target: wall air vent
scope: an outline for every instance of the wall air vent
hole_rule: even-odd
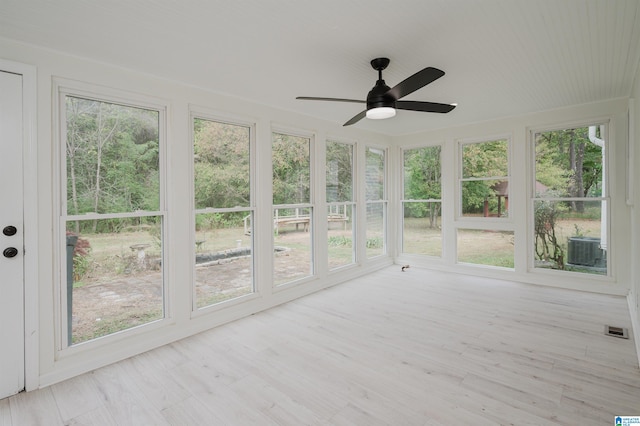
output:
[[[617,327],[606,325],[605,326],[605,333],[606,335],[625,339],[628,339],[628,330],[627,328]]]

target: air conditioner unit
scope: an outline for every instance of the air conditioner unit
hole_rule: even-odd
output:
[[[568,258],[567,264],[571,265],[593,267],[606,267],[606,251],[601,248],[601,242],[600,238],[586,237],[570,237],[568,240]]]

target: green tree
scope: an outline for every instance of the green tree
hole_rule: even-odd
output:
[[[327,181],[327,202],[344,202],[353,200],[353,170],[352,166],[353,162],[353,145],[330,141],[328,141],[326,147]]]
[[[464,180],[462,184],[462,208],[464,213],[473,213],[482,212],[486,200],[493,210],[496,206],[497,200],[495,187],[502,179],[487,179],[491,178],[508,178],[508,144],[506,140],[497,140],[485,142],[464,144],[462,150],[462,176]]]
[[[588,127],[551,131],[536,134],[536,180],[564,197],[577,198],[583,198],[592,195],[599,196],[602,190],[602,148],[590,142],[588,135]],[[584,203],[580,201],[571,201],[572,210],[579,212],[584,212]]]
[[[67,186],[67,213],[77,215],[90,212],[108,213],[132,212],[138,210],[159,210],[159,135],[158,112],[110,103],[68,96],[66,100],[66,136]],[[98,221],[94,219],[90,231],[98,233]],[[75,224],[75,231],[79,233],[81,224],[79,220]],[[99,221],[106,224],[110,221]]]
[[[196,119],[194,123],[194,188],[196,208],[214,207],[219,208],[230,208],[240,206],[250,206],[250,127],[223,123],[208,120]]]
[[[310,140],[307,138],[277,133],[273,133],[272,138],[273,195],[273,204],[301,204],[310,202]]]
[[[404,196],[405,200],[427,200],[432,199],[439,200],[441,196],[441,163],[440,154],[441,150],[440,146],[434,146],[408,150],[404,151]],[[430,202],[426,203],[405,203],[405,215],[408,217],[429,217],[429,227],[434,229],[437,225],[437,219],[440,214],[441,206],[441,202]]]

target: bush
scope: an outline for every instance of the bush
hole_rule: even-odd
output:
[[[87,276],[91,268],[91,261],[90,257],[91,247],[89,241],[81,237],[78,237],[73,253],[73,277],[74,281],[80,281]],[[67,231],[66,236],[75,236],[75,234]]]
[[[331,236],[328,240],[328,245],[331,247],[339,247],[343,246],[346,247],[350,247],[352,243],[351,238],[343,236]]]

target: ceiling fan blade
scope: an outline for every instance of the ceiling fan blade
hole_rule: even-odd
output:
[[[444,75],[444,71],[431,67],[427,67],[404,80],[389,90],[386,94],[391,96],[397,100],[412,93],[417,90],[431,83]]]
[[[356,123],[362,119],[366,116],[366,110],[364,110],[352,118],[343,125],[344,126],[348,126]]]
[[[428,102],[414,101],[396,101],[396,108],[402,110],[419,111],[424,112],[443,113],[447,113],[454,109],[457,105]]]
[[[356,103],[361,103],[365,104],[367,102],[364,100],[356,100],[350,99],[336,98],[314,97],[304,97],[300,96],[302,97],[296,97],[296,99],[301,100],[306,100],[327,101],[343,102]]]

